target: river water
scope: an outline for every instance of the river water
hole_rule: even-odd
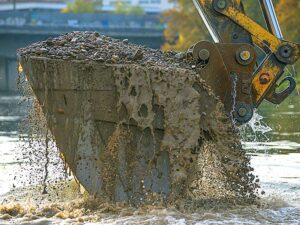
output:
[[[41,195],[42,189],[34,182],[19,182],[22,177],[26,179],[36,175],[30,170],[20,170],[23,164],[29,163],[21,157],[20,147],[23,143],[19,139],[18,124],[26,113],[26,109],[18,104],[21,98],[17,96],[0,96],[0,205],[9,204],[5,199],[10,199],[12,209],[6,211],[15,210],[15,216],[11,216],[0,207],[0,224],[105,224],[228,224],[291,224],[300,225],[300,97],[296,96],[288,100],[278,108],[268,103],[262,106],[252,123],[241,130],[244,147],[251,156],[251,163],[260,180],[262,189],[265,193],[260,200],[261,206],[236,207],[229,209],[201,209],[193,213],[183,213],[173,209],[151,207],[140,209],[127,208],[115,210],[106,206],[93,211],[87,206],[87,202],[81,204],[82,199],[71,200],[72,194],[67,198],[65,192],[58,198],[59,203],[53,206],[53,198],[41,206],[40,213],[34,214],[29,210],[23,213],[35,195]],[[34,190],[30,197],[23,201],[21,205],[15,203],[22,194],[30,191]],[[63,178],[54,174],[51,183]],[[72,184],[72,181],[63,181],[68,183]],[[65,178],[71,179],[66,174]],[[68,184],[66,188],[73,186]],[[263,119],[258,115],[262,115]]]

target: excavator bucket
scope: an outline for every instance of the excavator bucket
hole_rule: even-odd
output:
[[[286,65],[295,63],[300,56],[299,45],[281,39],[274,21],[270,24],[270,31],[260,26],[245,14],[241,0],[193,0],[210,31],[215,42],[201,41],[197,43],[188,51],[186,60],[178,59],[173,52],[165,53],[109,38],[94,32],[74,32],[18,50],[19,58],[30,85],[40,104],[45,115],[48,127],[53,136],[66,164],[80,183],[89,193],[110,202],[125,202],[135,205],[160,202],[181,205],[181,201],[230,199],[237,204],[235,197],[242,199],[253,199],[257,187],[254,183],[249,166],[249,159],[241,149],[239,139],[232,121],[241,124],[248,122],[252,117],[254,109],[265,99],[277,104],[283,101],[295,88],[294,78],[284,78],[290,84],[289,88],[280,93],[276,92],[277,82],[281,77]],[[260,47],[265,53],[266,57],[258,64],[256,46]],[[272,13],[266,3],[266,18],[271,21]]]
[[[177,59],[173,53],[166,53],[108,38],[92,32],[73,32],[68,34],[27,47],[19,50],[19,58],[24,72],[34,93],[44,112],[48,126],[62,155],[66,165],[84,188],[91,194],[101,198],[108,202],[125,202],[135,205],[143,204],[172,203],[189,199],[223,199],[226,192],[232,196],[252,196],[250,171],[248,159],[240,149],[237,135],[233,130],[231,121],[225,116],[222,104],[190,65],[182,60]],[[210,51],[212,56],[221,58],[221,52],[231,49],[226,45],[217,47],[207,41],[203,46]],[[208,73],[218,72],[221,76],[225,70],[223,65],[215,61],[219,67]],[[236,185],[236,173],[243,175],[242,184]],[[203,169],[206,162],[211,162],[208,171]],[[63,45],[65,50],[62,56],[60,49]],[[242,186],[242,190],[234,189]],[[78,48],[80,53],[75,54]],[[228,82],[226,79],[219,82]],[[220,167],[218,162],[225,166]],[[230,55],[235,55],[233,50]]]

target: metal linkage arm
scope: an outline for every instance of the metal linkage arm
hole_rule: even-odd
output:
[[[213,0],[212,2],[214,10],[229,18],[237,24],[249,32],[253,36],[253,40],[258,41],[268,47],[271,53],[255,72],[253,78],[252,87],[253,103],[255,107],[258,107],[265,97],[268,101],[268,96],[279,96],[280,94],[276,95],[274,87],[282,74],[286,65],[289,64],[293,64],[300,58],[300,46],[295,43],[285,41],[278,38],[258,24],[234,6],[234,0]],[[290,93],[293,91],[291,87],[295,87],[295,82],[290,79],[288,80],[293,82],[291,84],[283,93]],[[226,3],[220,7],[220,2]],[[268,17],[265,21],[269,21]],[[283,95],[287,98],[287,94]],[[281,97],[281,101],[285,100]],[[274,26],[277,26],[275,21]],[[263,4],[266,1],[262,1]]]
[[[276,15],[272,1],[273,0],[260,0],[260,3],[263,11],[267,26],[270,32],[280,39],[283,40],[283,37],[278,20]]]
[[[252,44],[251,34],[232,21],[231,19],[218,13],[214,9],[213,4],[213,0],[193,0],[195,6],[199,14],[203,20],[207,28],[215,43],[245,43]],[[240,0],[234,0],[234,6],[241,11],[243,11],[243,6]],[[222,4],[219,5],[222,6]]]
[[[222,43],[245,43],[253,45],[255,44],[264,50],[266,57],[253,74],[250,74],[252,82],[250,85],[252,90],[252,107],[258,107],[263,100],[266,99],[273,103],[278,104],[282,102],[294,89],[296,85],[294,79],[290,77],[283,80],[289,82],[289,87],[281,93],[276,93],[277,81],[280,79],[287,64],[293,64],[300,58],[300,46],[295,43],[284,41],[274,9],[273,5],[271,0],[259,0],[262,7],[267,25],[269,30],[265,29],[245,14],[241,0],[193,0],[201,16],[204,20],[206,25],[209,26],[210,33],[215,36],[218,41]]]

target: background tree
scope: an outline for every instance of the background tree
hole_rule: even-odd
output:
[[[93,3],[96,11],[101,11],[102,9],[103,4],[103,0],[93,0]]]
[[[295,42],[300,43],[300,28],[299,30],[300,23],[300,19],[299,15],[300,9],[300,1],[298,0],[279,0],[278,4],[276,5],[276,9],[279,21],[281,25],[282,31],[285,38],[287,40]],[[290,72],[293,73],[297,73],[298,89],[300,89],[300,62],[298,61],[295,66],[295,70],[294,72],[293,70],[294,68],[290,68]]]
[[[163,50],[171,50],[182,51],[187,49],[197,42],[202,39],[208,39],[209,37],[208,33],[203,22],[195,8],[193,1],[189,0],[177,0],[177,7],[176,7],[165,12],[162,16],[162,20],[167,23],[167,27],[164,32],[166,43],[162,47]]]
[[[144,15],[145,13],[143,7],[142,7],[138,5],[130,5],[126,3],[122,0],[118,0],[116,1],[115,10],[115,14],[132,15]]]
[[[299,42],[300,40],[300,31],[299,27],[300,23],[300,19],[299,15],[300,9],[300,1],[298,0],[280,0],[276,7],[277,14],[281,25],[284,36],[288,38],[287,39],[295,42]]]
[[[72,2],[67,4],[67,6],[60,12],[65,13],[95,13],[95,12],[100,10],[102,6],[102,0],[75,0]]]

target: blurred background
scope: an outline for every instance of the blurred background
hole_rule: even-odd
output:
[[[123,39],[127,38],[131,42],[165,50],[184,51],[198,41],[210,38],[191,0],[0,0],[0,97],[1,131],[17,130],[17,126],[15,122],[22,118],[22,110],[18,108],[18,96],[20,92],[17,87],[17,63],[16,50],[29,44],[75,30],[80,31],[96,31],[102,34],[116,38]],[[282,147],[273,146],[272,150],[277,149],[284,150],[292,148],[300,151],[300,128],[298,124],[300,117],[300,106],[299,102],[300,78],[297,73],[300,69],[299,63],[294,67],[288,68],[287,73],[295,76],[298,81],[298,90],[287,100],[277,108],[273,105],[265,103],[259,108],[259,113],[265,117],[265,121],[272,129],[268,137]],[[289,41],[300,42],[299,16],[300,0],[273,0],[284,36]],[[265,26],[258,0],[243,0],[247,14],[262,25]],[[256,136],[260,142],[266,139],[264,134]],[[282,141],[290,141],[290,145],[285,144],[281,145]],[[248,139],[246,134],[245,142],[252,140],[252,136]],[[9,98],[6,96],[15,96]]]

